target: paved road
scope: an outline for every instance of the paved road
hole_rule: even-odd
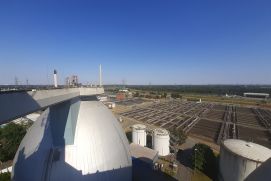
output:
[[[177,177],[179,181],[191,181],[192,175],[192,170],[190,168],[183,165],[179,163],[178,162],[178,166]]]
[[[191,138],[187,138],[186,143],[184,143],[181,147],[182,150],[179,151],[177,155],[178,166],[177,177],[179,181],[191,181],[192,176],[193,172],[192,168],[191,159],[192,150],[193,146],[198,142],[196,142],[192,139]]]

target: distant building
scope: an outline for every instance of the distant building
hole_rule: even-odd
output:
[[[71,76],[66,78],[66,86],[73,87],[75,87],[79,85],[78,75],[77,77],[77,75],[73,75]]]
[[[98,100],[102,102],[104,102],[108,100],[107,96],[97,96]]]
[[[118,92],[116,95],[116,99],[119,100],[125,100],[126,98],[126,94],[122,92]]]
[[[259,98],[268,98],[271,96],[267,93],[244,93],[244,97]]]
[[[120,89],[119,92],[123,92],[126,93],[130,91],[127,89]]]
[[[139,161],[144,162],[148,164],[152,167],[153,167],[154,163],[157,162],[159,156],[158,155],[158,151],[145,147],[142,146],[138,144],[132,143],[130,145],[130,150],[133,161],[134,164],[136,162],[134,161]]]

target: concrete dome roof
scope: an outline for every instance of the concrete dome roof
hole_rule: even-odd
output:
[[[47,109],[39,118],[30,129],[24,138],[20,146],[14,159],[12,177],[14,181],[21,180],[33,181],[44,180],[56,181],[67,180],[74,180],[78,181],[85,180],[131,180],[132,176],[131,169],[132,164],[131,159],[128,142],[126,137],[118,122],[111,112],[101,103],[96,101],[82,101],[78,99],[62,103]]]

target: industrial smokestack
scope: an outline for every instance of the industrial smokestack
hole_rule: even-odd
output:
[[[57,88],[58,87],[57,78],[57,72],[58,71],[54,70],[54,87]]]
[[[99,70],[99,84],[101,88],[102,86],[102,67],[100,63]]]

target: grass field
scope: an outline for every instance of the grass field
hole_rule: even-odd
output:
[[[267,101],[257,99],[253,100],[255,99],[236,98],[231,98],[216,96],[197,95],[196,95],[183,95],[183,99],[184,98],[188,100],[197,100],[201,99],[202,101],[211,102],[220,103],[231,104],[247,106],[258,106],[267,107],[271,108],[271,102],[269,101],[265,102]]]
[[[203,173],[197,170],[197,172],[196,170],[192,176],[192,177],[191,181],[211,181],[213,180],[208,177]]]

